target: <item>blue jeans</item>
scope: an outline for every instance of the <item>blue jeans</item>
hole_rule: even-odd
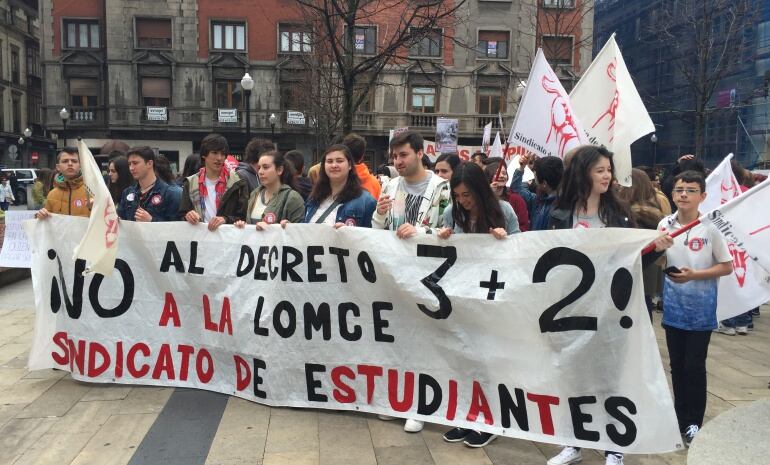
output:
[[[730,328],[745,327],[752,323],[753,319],[751,311],[736,316],[723,321],[722,322],[723,325]]]

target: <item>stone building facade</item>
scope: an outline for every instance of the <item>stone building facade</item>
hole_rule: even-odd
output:
[[[227,137],[235,154],[241,153],[246,141],[246,101],[239,82],[247,71],[256,83],[249,99],[250,136],[275,137],[281,150],[300,149],[311,163],[322,145],[310,117],[302,124],[289,124],[287,111],[306,112],[293,97],[302,71],[297,58],[308,50],[302,45],[303,19],[293,0],[164,0],[41,0],[43,67],[45,78],[44,125],[61,136],[65,135],[60,110],[65,106],[70,113],[66,133],[69,140],[81,135],[91,147],[99,148],[106,139],[121,139],[132,145],[154,146],[180,167],[187,155],[196,151],[202,138],[209,132],[219,132]],[[477,144],[484,124],[502,113],[509,128],[520,92],[535,53],[535,20],[538,3],[534,0],[469,0],[459,12],[452,33],[464,47],[446,38],[415,52],[426,55],[421,66],[408,63],[390,65],[381,73],[368,101],[355,115],[354,130],[369,140],[368,162],[373,166],[382,162],[387,146],[389,128],[410,126],[432,139],[437,116],[460,119],[460,144]],[[375,47],[379,35],[397,24],[399,12],[391,12],[361,25],[361,47]]]

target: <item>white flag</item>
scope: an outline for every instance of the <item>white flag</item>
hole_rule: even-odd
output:
[[[599,145],[603,145],[614,153],[614,163],[617,179],[621,185],[630,186],[632,165],[630,145],[636,140],[654,131],[655,127],[640,97],[627,68],[613,34],[589,67],[570,95],[575,113],[585,126],[590,142]]]
[[[733,258],[733,274],[719,278],[717,316],[720,321],[746,312],[770,300],[770,212],[767,208],[770,202],[770,179],[721,205],[701,218],[701,222],[713,224],[727,240],[729,250]],[[711,183],[719,182],[717,189],[722,189],[721,179],[708,176]],[[722,162],[729,167],[729,156]],[[728,179],[733,178],[731,170]]]
[[[482,149],[485,153],[490,145],[491,137],[492,121],[484,126],[484,129],[482,143]]]
[[[706,191],[707,195],[704,201],[700,204],[699,209],[702,213],[706,213],[716,209],[730,200],[740,195],[741,191],[739,184],[732,171],[731,162],[734,154],[730,153],[723,160],[709,175],[706,180]]]
[[[508,143],[514,146],[522,146],[540,156],[555,156],[562,158],[572,148],[589,143],[584,131],[573,110],[569,97],[558,78],[549,65],[541,49],[538,49],[537,54],[508,139]]]
[[[85,274],[98,273],[109,277],[113,270],[117,253],[119,224],[115,206],[100,170],[92,154],[81,138],[77,144],[82,172],[85,184],[94,197],[87,231],[74,251],[74,258],[86,259],[87,265]]]
[[[503,147],[502,145],[499,131],[498,131],[489,153],[489,158],[503,158]]]

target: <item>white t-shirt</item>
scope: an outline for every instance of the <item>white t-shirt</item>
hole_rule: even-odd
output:
[[[680,284],[675,283],[666,276],[664,280],[663,300],[665,309],[662,324],[680,329],[698,331],[708,331],[717,328],[716,311],[718,279],[695,280]],[[708,269],[718,263],[731,262],[732,257],[724,237],[710,224],[700,223],[685,233],[674,238],[674,245],[666,250],[667,266],[679,268],[686,267],[696,270]],[[674,213],[661,220],[657,228],[662,231],[672,232],[682,227],[678,220],[678,214]]]
[[[320,203],[318,208],[312,217],[309,223],[315,224],[322,215],[330,208],[333,203],[333,198],[330,196]],[[327,215],[322,224],[332,225],[332,226],[336,223],[337,213],[341,205],[339,204]]]
[[[262,201],[262,195],[256,195],[256,200],[250,216],[251,221],[255,223],[261,221],[263,216],[266,209],[266,205]]]
[[[205,208],[203,222],[209,222],[213,218],[217,216],[216,195],[216,188],[217,180],[211,180],[206,177],[205,182],[207,193],[207,195],[204,201]]]

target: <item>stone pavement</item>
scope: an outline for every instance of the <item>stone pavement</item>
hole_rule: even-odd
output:
[[[183,389],[86,384],[71,380],[64,372],[50,370],[30,372],[25,369],[34,321],[31,281],[27,280],[0,289],[0,465],[86,465],[202,464],[211,465],[310,465],[430,464],[445,465],[544,465],[547,458],[559,451],[555,446],[501,437],[484,449],[470,449],[458,444],[448,444],[441,439],[445,426],[427,426],[421,434],[404,434],[402,421],[384,422],[371,415],[285,408],[272,408],[217,394]],[[747,337],[714,334],[710,347],[707,421],[724,411],[770,396],[770,307],[765,306],[762,317],[755,320],[756,330]],[[685,451],[670,454],[628,456],[624,462],[629,465],[687,464]],[[584,451],[584,464],[604,464],[604,458],[596,451]],[[665,343],[659,325],[660,314],[655,314],[659,346],[667,367]]]

